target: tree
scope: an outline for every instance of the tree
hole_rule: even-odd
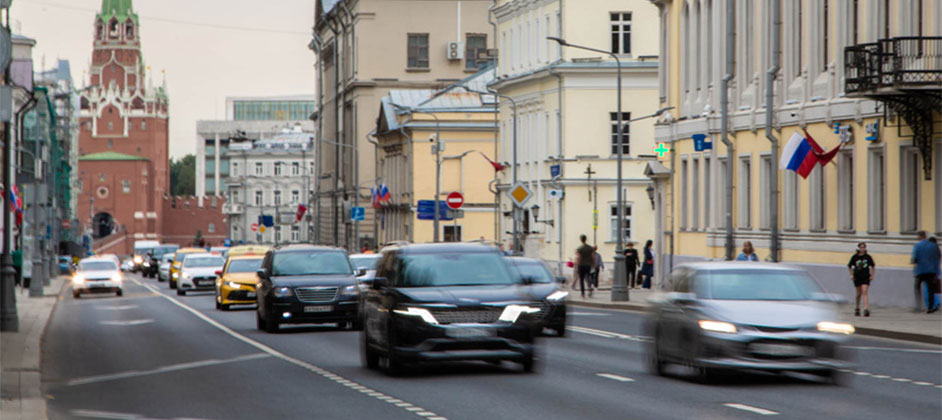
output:
[[[195,172],[196,160],[194,154],[187,154],[182,159],[175,161],[171,157],[170,164],[170,193],[173,195],[195,195]]]

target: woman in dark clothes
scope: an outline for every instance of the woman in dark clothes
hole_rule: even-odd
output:
[[[654,255],[651,248],[653,244],[653,240],[647,240],[643,250],[644,256],[644,260],[639,274],[639,278],[643,278],[642,288],[647,289],[651,289],[651,281],[653,274]]]

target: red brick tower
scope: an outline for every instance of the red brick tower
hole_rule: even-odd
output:
[[[162,198],[169,190],[168,101],[165,85],[155,88],[148,77],[141,50],[139,18],[133,10],[132,0],[102,0],[102,8],[94,23],[94,44],[90,74],[90,85],[82,91],[80,100],[79,177],[82,183],[79,192],[79,220],[84,222],[95,238],[101,238],[116,232],[127,232],[128,242],[138,239],[158,239],[162,230]],[[126,253],[130,243],[104,252]]]

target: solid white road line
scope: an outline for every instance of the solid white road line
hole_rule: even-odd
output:
[[[163,373],[223,364],[272,357],[268,354],[264,353],[256,353],[254,354],[240,356],[228,359],[214,359],[170,365],[146,371],[132,371],[74,379],[66,382],[66,386],[72,386],[103,382],[121,379],[144,376]]]
[[[603,373],[597,373],[597,376],[610,379],[621,382],[634,382],[634,379],[626,377],[613,374]]]
[[[859,350],[889,351],[912,353],[915,353],[942,354],[942,350],[924,349],[897,348],[879,347],[857,346],[847,346],[847,348]]]
[[[278,351],[268,346],[234,331],[195,309],[170,296],[166,295],[149,285],[142,283],[131,276],[129,279],[139,285],[146,288],[172,303],[196,316],[205,322],[234,338],[284,361],[305,369],[327,379],[350,388],[356,388],[368,391],[376,391],[344,378],[322,368],[292,357]],[[384,400],[378,397],[372,397],[378,400],[390,403],[394,401],[402,403],[405,401],[399,400]],[[434,417],[427,417],[439,420],[447,420],[446,418],[432,413]],[[413,405],[405,402],[405,406],[396,405],[402,407],[412,407]]]
[[[132,305],[105,306],[101,306],[97,307],[97,309],[102,310],[124,310],[138,308],[138,305],[130,304]]]
[[[736,403],[726,403],[722,405],[732,408],[751,412],[762,415],[778,415],[779,413],[774,411],[742,404]]]
[[[128,326],[139,325],[151,323],[155,321],[152,319],[141,319],[137,320],[118,320],[100,321],[100,324],[106,325],[123,326]]]
[[[608,338],[614,338],[627,340],[644,342],[650,340],[650,337],[630,335],[595,329],[576,326],[569,326],[566,328],[572,331]]]
[[[611,314],[605,313],[585,312],[570,312],[569,315],[582,316],[600,316],[604,317],[607,316],[611,316]]]
[[[71,415],[77,417],[82,417],[102,419],[125,420],[141,419],[143,417],[137,414],[121,413],[93,410],[77,409],[69,411]]]

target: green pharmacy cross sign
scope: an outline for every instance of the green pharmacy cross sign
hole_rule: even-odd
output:
[[[666,147],[665,143],[658,143],[656,148],[653,149],[654,152],[657,153],[659,158],[663,158],[666,153],[670,152],[670,149]]]

